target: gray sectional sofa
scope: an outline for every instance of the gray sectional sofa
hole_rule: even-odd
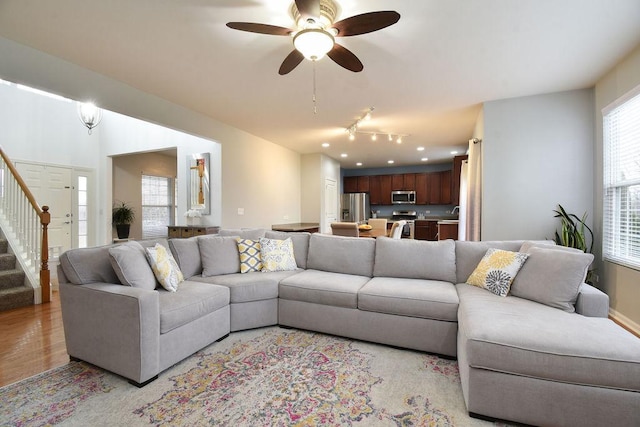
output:
[[[608,319],[608,295],[579,281],[573,293],[557,307],[543,295],[501,297],[465,282],[490,247],[519,252],[523,241],[483,242],[426,241],[354,238],[254,230],[221,230],[221,235],[139,242],[146,247],[159,243],[170,249],[186,280],[179,284],[177,292],[136,287],[142,272],[134,268],[142,262],[137,248],[135,257],[126,257],[126,265],[114,265],[109,246],[65,251],[58,272],[65,335],[69,355],[117,373],[140,385],[154,379],[159,373],[206,345],[225,337],[229,332],[272,325],[305,329],[444,355],[458,360],[464,398],[468,411],[473,415],[536,425],[598,425],[639,426],[640,418],[640,340]],[[241,273],[236,237],[248,238],[292,239],[297,270]],[[562,255],[554,257],[539,275],[545,277],[564,265]],[[512,286],[526,287],[525,277]],[[526,275],[536,274],[533,262]]]

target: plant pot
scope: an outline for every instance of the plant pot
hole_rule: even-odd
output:
[[[118,224],[120,225],[116,225],[116,229],[118,238],[121,239],[126,239],[129,237],[130,229],[130,224]]]

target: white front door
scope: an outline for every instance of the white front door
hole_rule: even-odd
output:
[[[329,233],[331,230],[331,222],[337,222],[338,214],[338,197],[337,182],[329,178],[325,178],[324,195],[324,209],[323,222],[320,229],[320,233]]]
[[[46,165],[16,162],[15,166],[40,206],[48,206],[51,214],[51,220],[48,230],[49,247],[55,249],[56,255],[72,248],[72,226],[73,222],[72,189],[72,170],[69,168]]]

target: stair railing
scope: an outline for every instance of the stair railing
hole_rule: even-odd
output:
[[[3,229],[7,238],[12,237],[18,246],[14,251],[25,271],[27,277],[34,288],[41,288],[41,302],[50,302],[50,272],[48,266],[49,255],[48,242],[48,228],[51,218],[48,206],[39,206],[30,190],[0,145],[0,214],[7,229]]]

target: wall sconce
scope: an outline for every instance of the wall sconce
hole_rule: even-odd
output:
[[[94,104],[90,102],[84,103],[78,102],[78,112],[79,118],[84,125],[88,128],[88,134],[91,135],[92,133],[92,129],[96,127],[100,122],[102,118],[102,113],[101,109]]]

